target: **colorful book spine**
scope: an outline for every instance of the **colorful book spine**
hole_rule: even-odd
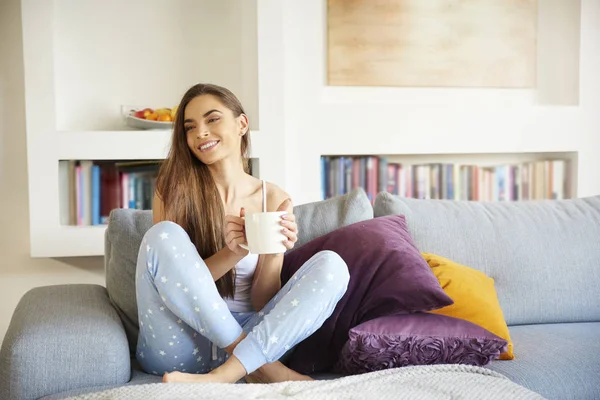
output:
[[[571,175],[571,161],[567,159],[553,159],[491,166],[467,165],[452,163],[409,164],[390,161],[387,157],[369,156],[323,156],[321,160],[321,189],[324,199],[345,194],[357,187],[363,188],[372,204],[378,192],[385,191],[401,197],[427,199],[476,201],[512,201],[554,199],[564,199],[573,197]]]
[[[65,160],[59,162],[61,193],[60,220],[62,224],[84,226],[106,224],[112,210],[118,208],[134,208],[148,210],[152,208],[153,198],[158,170],[159,161],[129,162],[74,160]]]

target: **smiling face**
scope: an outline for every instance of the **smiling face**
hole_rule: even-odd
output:
[[[192,153],[204,164],[210,165],[228,158],[234,157],[241,160],[242,138],[248,131],[248,121],[246,116],[242,114],[236,116],[233,111],[225,106],[215,95],[203,94],[192,99],[184,109],[184,131],[186,135],[187,144]]]

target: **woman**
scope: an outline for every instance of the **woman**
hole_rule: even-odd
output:
[[[153,206],[154,225],[145,234],[138,256],[136,276],[136,290],[140,328],[136,356],[144,370],[153,374],[163,374],[164,382],[235,382],[250,374],[253,381],[270,382],[310,379],[287,368],[278,360],[298,343],[313,333],[327,319],[346,290],[349,278],[347,266],[337,254],[327,250],[316,254],[300,268],[293,278],[282,288],[280,278],[283,254],[256,255],[239,246],[246,243],[243,217],[245,212],[262,211],[262,196],[266,193],[267,211],[287,211],[281,221],[285,247],[291,249],[298,238],[291,197],[274,184],[264,182],[248,174],[249,128],[248,119],[238,99],[227,89],[211,84],[198,84],[189,89],[183,97],[175,119],[171,150],[159,172]]]

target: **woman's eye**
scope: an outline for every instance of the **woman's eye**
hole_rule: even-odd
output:
[[[193,126],[186,126],[185,125],[184,130],[186,133],[192,129],[193,129]]]
[[[213,117],[215,118],[211,118],[207,121],[210,123],[214,122],[219,120],[219,118],[217,117]]]

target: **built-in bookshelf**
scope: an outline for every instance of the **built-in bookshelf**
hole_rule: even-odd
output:
[[[118,208],[128,209],[151,210],[153,206],[153,201],[158,171],[163,160],[59,160],[60,220],[61,225],[82,227],[103,225],[107,224],[111,211]],[[259,177],[259,162],[258,158],[252,158],[249,163],[250,169],[250,174]]]
[[[127,160],[120,161],[104,160],[97,161],[89,160],[60,160],[59,164],[60,210],[60,221],[62,225],[85,226],[106,224],[111,211],[116,208],[152,209],[153,196],[157,173],[160,166],[160,160],[143,160],[139,161]]]
[[[357,187],[362,187],[372,203],[378,192],[384,191],[407,198],[483,201],[510,201],[572,198],[574,194],[574,156],[568,153],[555,155],[539,153],[522,156],[509,162],[493,162],[501,160],[501,155],[480,156],[480,160],[469,160],[460,162],[450,161],[457,156],[447,155],[431,155],[418,158],[414,156],[377,156],[373,155],[359,156],[321,156],[321,172],[322,198],[329,198],[344,194]]]
[[[118,14],[101,3],[23,0],[21,3],[28,172],[30,252],[31,257],[103,256],[105,248],[106,217],[114,207],[145,209],[152,208],[148,193],[153,192],[152,170],[148,165],[156,165],[168,155],[171,142],[172,129],[138,129],[126,123],[122,111],[140,107],[174,107],[188,88],[199,82],[215,83],[231,89],[241,101],[250,120],[253,173],[262,177],[284,173],[275,169],[281,162],[265,160],[258,171],[258,159],[267,151],[267,145],[278,142],[273,121],[259,124],[261,107],[272,112],[278,108],[279,96],[268,92],[282,89],[267,79],[279,65],[265,50],[258,48],[258,41],[273,37],[270,31],[258,31],[259,14],[268,21],[275,12],[269,3],[259,8],[256,0],[229,0],[224,2],[175,0],[166,8],[159,4],[148,4],[141,8],[131,2],[120,4]],[[217,31],[227,32],[219,38],[220,48],[205,40]],[[125,181],[137,188],[132,196],[124,188]],[[259,91],[266,97],[259,101]],[[91,19],[96,22],[92,25],[85,23]],[[258,132],[263,124],[266,132]],[[263,57],[260,71],[258,60]],[[139,171],[146,164],[147,171]],[[124,38],[139,38],[131,41]]]

